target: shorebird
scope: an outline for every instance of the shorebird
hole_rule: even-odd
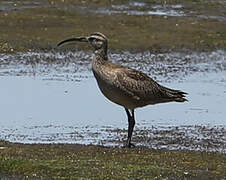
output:
[[[128,119],[128,135],[127,140],[125,146],[130,147],[134,146],[131,142],[132,135],[135,124],[135,120],[134,109],[148,105],[152,105],[160,103],[173,102],[182,102],[187,101],[185,98],[186,93],[182,91],[168,88],[161,85],[144,73],[128,67],[113,63],[108,60],[108,41],[105,35],[99,32],[97,32],[85,37],[77,37],[64,40],[58,43],[57,46],[59,46],[65,43],[75,41],[83,42],[87,42],[93,47],[94,51],[94,55],[92,61],[92,70],[95,77],[98,85],[102,93],[111,101],[119,105],[123,106],[126,112]]]

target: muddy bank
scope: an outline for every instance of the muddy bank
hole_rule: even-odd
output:
[[[38,51],[42,50],[47,51],[51,50],[61,40],[68,37],[86,35],[96,31],[102,32],[108,36],[110,40],[110,48],[114,50],[128,50],[139,51],[150,50],[156,52],[183,51],[188,49],[199,51],[204,51],[220,49],[225,49],[226,42],[225,29],[226,23],[224,10],[225,6],[225,1],[167,1],[164,3],[141,1],[72,1],[47,1],[38,0],[34,1],[18,1],[14,2],[8,1],[1,1],[0,4],[0,52],[7,52],[11,53],[21,51]],[[67,49],[73,49],[72,46],[67,46]]]

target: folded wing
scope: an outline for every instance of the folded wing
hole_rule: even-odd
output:
[[[144,73],[134,70],[130,68],[122,68],[124,69],[119,69],[117,72],[117,82],[119,83],[119,87],[120,87],[125,90],[124,91],[128,92],[129,95],[138,100],[147,102],[147,104],[155,104],[164,102],[168,102],[172,101],[181,102],[187,101],[185,98],[186,93],[182,91],[178,90],[171,89],[163,86],[159,84]]]

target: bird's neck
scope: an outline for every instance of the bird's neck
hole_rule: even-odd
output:
[[[94,73],[94,75],[97,74],[98,74],[98,73],[102,68],[108,59],[107,52],[103,49],[99,49],[97,50],[96,51],[95,49],[93,58],[92,63],[92,69]]]
[[[107,61],[108,60],[107,47],[102,47],[104,48],[96,49],[94,52],[94,54],[96,58],[100,60],[104,60]]]
[[[95,52],[93,57],[92,64],[92,65],[94,69],[97,68],[99,67],[97,66],[102,66],[104,63],[105,65],[105,63],[108,59],[107,55],[105,54],[97,53]]]
[[[92,69],[95,77],[97,77],[104,65],[105,65],[106,61],[108,61],[107,48],[99,48],[101,49],[96,49],[94,52],[94,54],[92,62]]]

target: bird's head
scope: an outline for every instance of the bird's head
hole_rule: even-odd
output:
[[[96,33],[92,33],[90,36],[84,37],[77,37],[64,40],[58,43],[57,46],[61,46],[63,44],[67,42],[77,41],[82,42],[87,42],[93,47],[95,51],[98,50],[102,49],[106,51],[107,51],[107,40],[106,36],[99,32],[94,32]]]

